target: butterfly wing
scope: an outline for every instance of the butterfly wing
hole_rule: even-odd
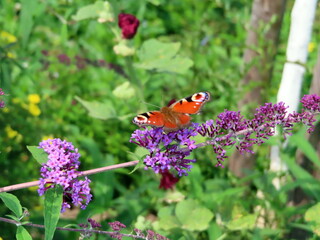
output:
[[[182,99],[170,105],[170,108],[175,112],[190,114],[195,114],[199,112],[204,104],[208,101],[210,100],[210,93],[206,92],[198,92],[200,93],[196,93],[188,97]]]
[[[160,127],[164,126],[164,114],[159,111],[151,111],[149,112],[143,113],[138,115],[133,119],[133,123],[139,126],[153,126]]]
[[[191,118],[188,114],[194,114],[198,113],[206,102],[210,100],[210,94],[207,92],[200,92],[192,95],[188,97],[175,102],[168,107],[164,107],[159,111],[154,111],[143,113],[138,115],[133,119],[133,123],[139,126],[145,126],[164,127],[165,132],[175,131],[175,130],[189,126]]]
[[[176,130],[180,128],[181,128],[182,125],[187,126],[190,122],[191,117],[189,115],[185,114],[180,114],[175,117],[177,118],[174,118],[170,119],[167,115],[166,113],[163,113],[159,111],[150,111],[152,112],[148,112],[137,115],[133,120],[133,123],[139,126],[139,127],[144,126],[164,127],[166,129]]]

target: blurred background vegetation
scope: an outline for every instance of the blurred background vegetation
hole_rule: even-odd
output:
[[[209,91],[213,99],[205,106],[201,115],[194,117],[194,121],[200,122],[214,118],[225,109],[236,111],[243,110],[250,117],[249,107],[237,105],[251,88],[241,83],[250,66],[262,64],[259,59],[248,64],[243,59],[251,17],[253,0],[205,0],[201,1],[185,0],[126,0],[110,0],[115,20],[101,23],[95,18],[78,21],[73,18],[79,9],[93,3],[85,0],[72,1],[40,0],[35,1],[23,0],[19,1],[1,0],[0,8],[0,86],[6,93],[6,108],[1,109],[0,120],[0,181],[2,186],[37,180],[39,176],[39,166],[26,149],[26,145],[37,145],[41,140],[56,137],[70,141],[78,148],[81,154],[81,170],[85,170],[130,161],[128,151],[135,152],[136,146],[128,142],[131,134],[137,127],[130,121],[135,115],[146,110],[157,110],[151,105],[164,106],[171,100],[186,97],[198,91]],[[158,186],[160,177],[152,172],[141,169],[129,175],[130,169],[120,169],[91,176],[93,199],[86,210],[73,209],[62,215],[58,226],[84,222],[93,215],[106,229],[109,222],[117,220],[127,225],[128,232],[134,228],[151,229],[172,239],[317,239],[304,217],[305,211],[319,200],[319,192],[307,195],[307,200],[298,206],[289,206],[289,192],[299,185],[289,173],[286,187],[278,192],[271,183],[274,173],[269,173],[269,147],[281,140],[273,140],[255,150],[255,166],[248,170],[245,177],[240,177],[228,170],[228,162],[225,168],[215,168],[215,157],[210,147],[198,150],[193,154],[197,161],[188,177],[182,177],[173,190],[160,190]],[[137,54],[145,41],[154,38],[164,43],[181,43],[178,55],[192,61],[193,65],[182,71],[176,70],[160,71],[138,67],[139,54],[125,57],[112,50],[118,42],[113,30],[117,28],[117,14],[121,12],[133,14],[141,21],[138,33],[130,42]],[[290,23],[290,11],[294,1],[288,0],[272,65],[273,70],[261,93],[266,102],[275,102],[283,67]],[[34,187],[13,192],[31,213],[29,220],[34,223],[43,224],[43,204]],[[319,40],[319,16],[318,12],[310,47],[303,93],[308,93],[317,57],[316,44]],[[0,238],[14,240],[15,226],[0,222]],[[256,52],[265,53],[264,43],[269,40],[263,37],[272,22],[260,26],[258,33],[260,44],[256,46]],[[271,214],[257,227],[258,206]],[[77,234],[56,231],[55,239],[77,239]],[[42,239],[44,234],[42,230],[27,228],[35,239]],[[88,115],[92,108],[103,106],[104,110],[103,116]],[[287,157],[294,159],[298,143],[286,150]],[[180,213],[191,208],[199,210],[192,214],[193,220]],[[4,205],[0,205],[0,215],[9,214]],[[264,198],[257,197],[258,189],[263,192]],[[202,211],[209,213],[202,217],[197,214]],[[318,180],[312,178],[314,184],[319,184]],[[230,156],[234,149],[230,149]]]

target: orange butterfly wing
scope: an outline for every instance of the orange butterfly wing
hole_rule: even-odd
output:
[[[138,115],[133,119],[133,123],[141,127],[142,126],[148,126],[163,127],[167,129],[177,129],[181,128],[182,125],[187,125],[190,123],[191,117],[187,114],[179,114],[175,117],[178,119],[168,119],[165,114],[159,111],[151,111],[149,112],[143,113]]]
[[[164,115],[159,111],[151,111],[149,112],[143,113],[138,115],[133,119],[133,123],[134,123],[139,126],[151,126],[162,127],[165,125],[164,120]]]
[[[184,113],[189,114],[195,114],[199,112],[204,104],[208,101],[210,100],[210,94],[207,92],[198,92],[200,93],[196,93],[186,98],[180,100],[176,102],[169,106],[174,112]]]

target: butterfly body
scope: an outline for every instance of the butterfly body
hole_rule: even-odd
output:
[[[166,107],[162,107],[159,111],[152,111],[144,113],[138,115],[133,119],[133,123],[139,126],[148,126],[163,127],[166,132],[176,131],[176,130],[187,127],[191,124],[191,118],[189,114],[197,114],[205,103],[210,100],[210,94],[207,92],[200,92],[192,95],[186,98],[184,98]]]

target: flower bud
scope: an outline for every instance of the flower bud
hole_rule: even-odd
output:
[[[130,14],[120,13],[118,16],[118,26],[121,28],[122,32],[122,37],[125,39],[132,39],[135,35],[139,26],[140,22],[135,16]]]

